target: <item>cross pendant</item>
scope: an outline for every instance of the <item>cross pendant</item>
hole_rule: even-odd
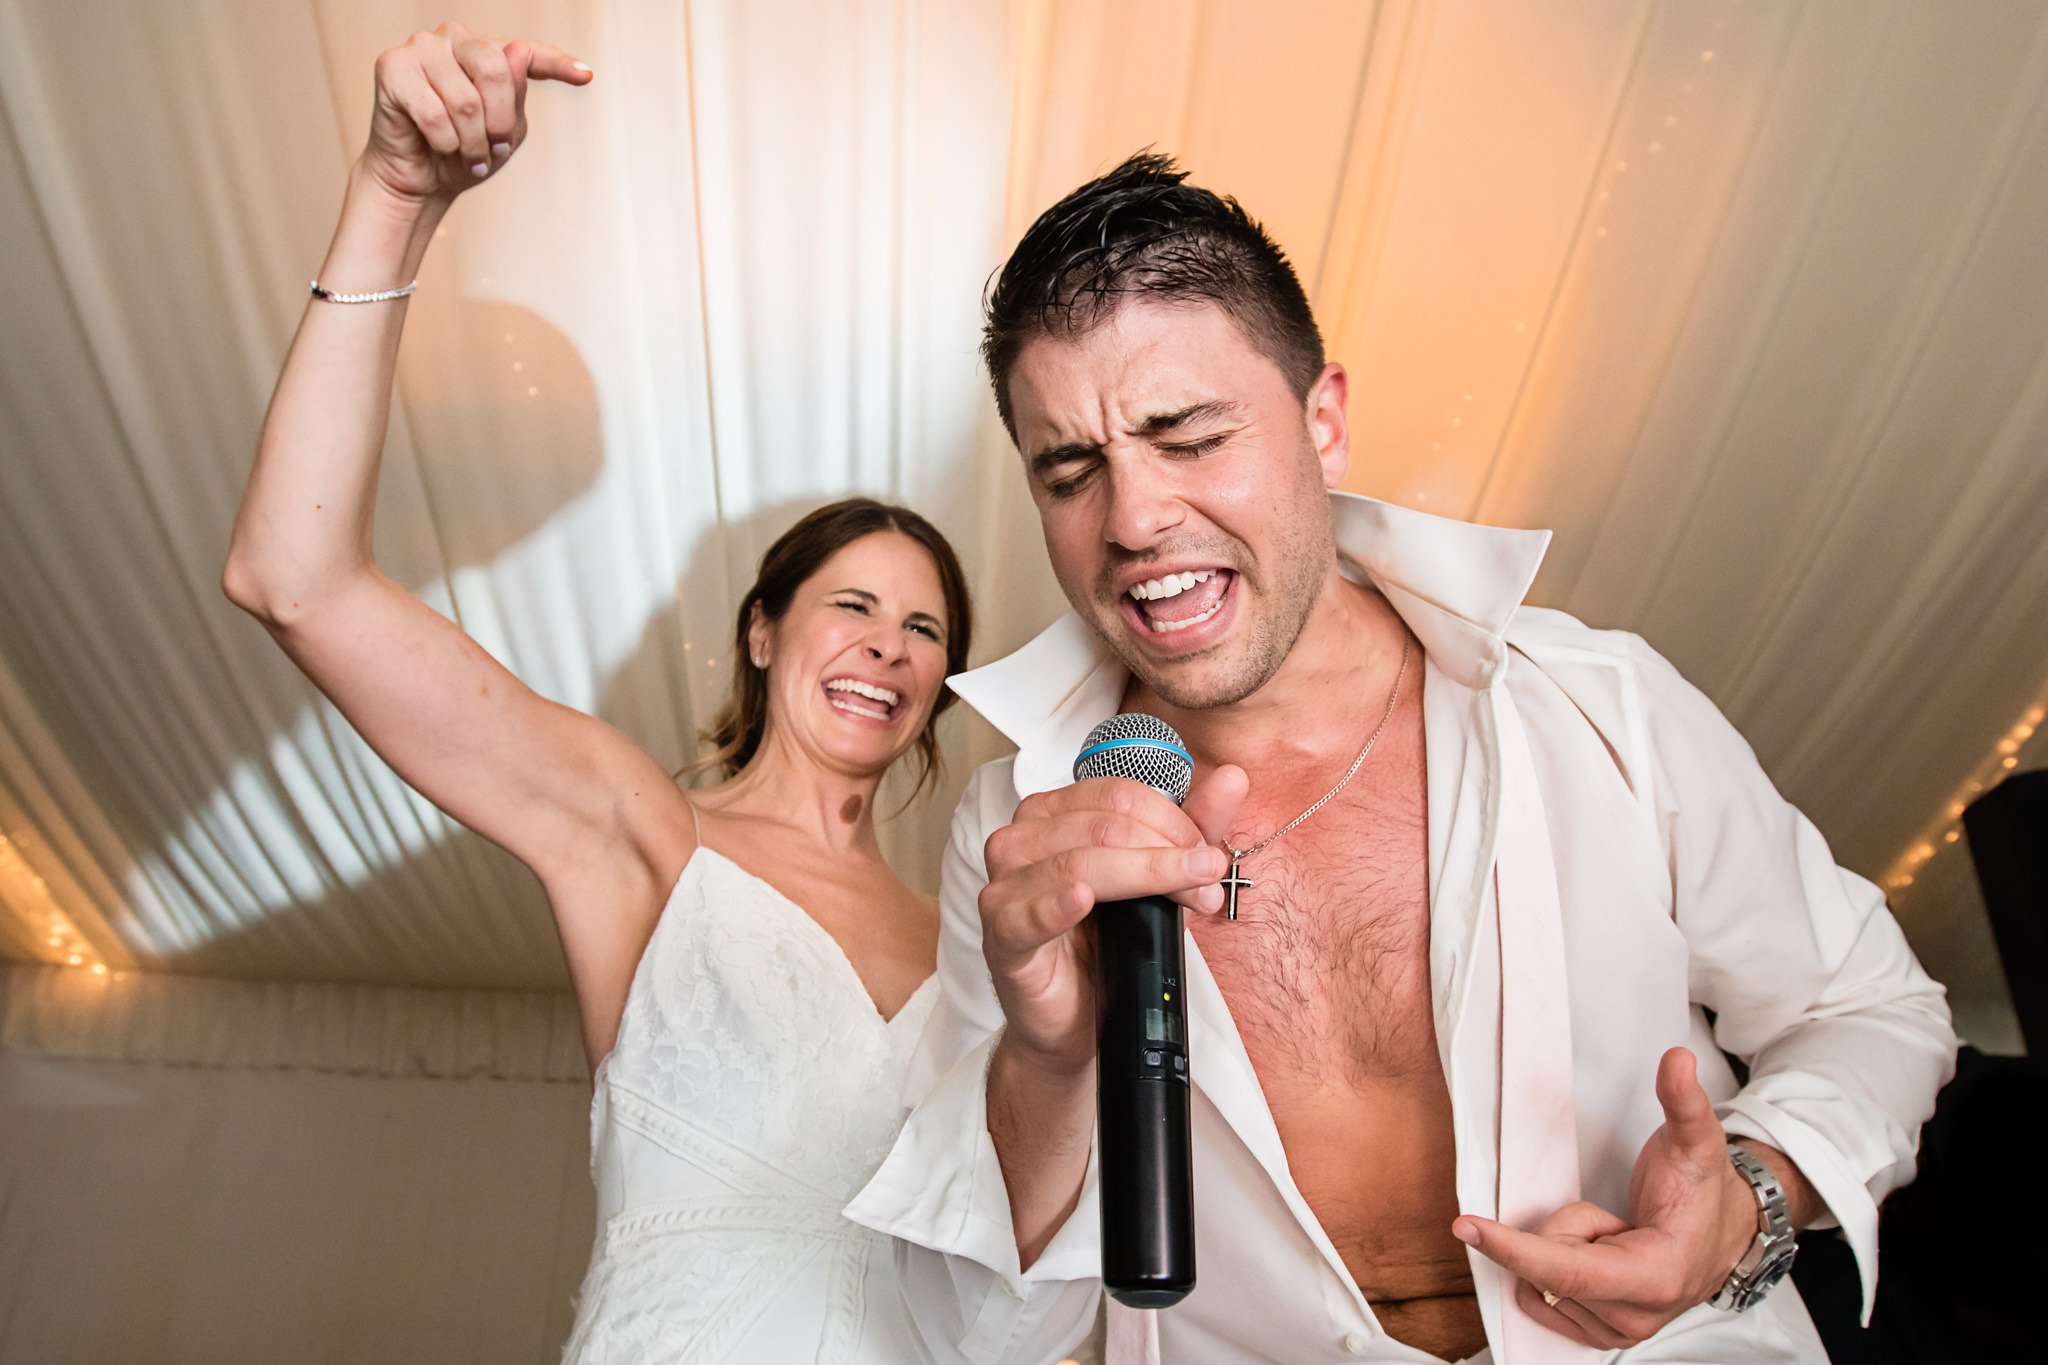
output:
[[[1239,859],[1233,857],[1228,876],[1220,881],[1219,885],[1226,888],[1227,900],[1227,919],[1235,922],[1238,918],[1238,898],[1240,889],[1248,889],[1257,884],[1253,881],[1242,877],[1239,865]]]

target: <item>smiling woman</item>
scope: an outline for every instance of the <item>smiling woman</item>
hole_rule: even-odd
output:
[[[591,1135],[600,1230],[567,1356],[577,1362],[664,1360],[832,1360],[887,1365],[914,1353],[886,1239],[847,1222],[838,1212],[878,1166],[904,1117],[900,1085],[931,1004],[938,926],[935,903],[909,890],[881,855],[872,806],[882,777],[913,748],[930,776],[946,675],[964,666],[972,628],[964,576],[949,544],[916,513],[860,498],[816,510],[772,546],[735,625],[743,668],[713,735],[725,781],[689,796],[642,748],[596,718],[543,698],[449,620],[382,573],[371,554],[379,464],[408,289],[378,284],[412,277],[455,197],[498,174],[525,141],[528,82],[589,83],[592,69],[548,44],[471,33],[453,22],[387,51],[377,60],[376,109],[328,257],[276,386],[222,581],[378,753],[425,798],[527,863],[545,887],[568,964],[596,1089]]]
[[[763,557],[757,581],[738,606],[734,653],[752,665],[736,672],[731,694],[705,737],[714,751],[691,768],[719,767],[728,778],[744,770],[763,741],[769,715],[769,640],[795,609],[803,617],[824,609],[850,619],[875,619],[891,606],[864,582],[864,571],[894,579],[927,575],[932,583],[903,585],[906,592],[930,588],[929,596],[942,604],[943,616],[906,604],[899,629],[939,645],[946,676],[965,670],[971,630],[971,604],[964,574],[948,542],[927,520],[907,509],[856,497],[810,512],[772,545]],[[902,712],[901,689],[871,668],[823,679],[823,688],[836,694],[841,711],[895,720]],[[940,692],[916,740],[919,791],[937,772],[936,720],[954,701],[951,692]],[[848,699],[856,694],[884,704],[886,716],[857,706]]]

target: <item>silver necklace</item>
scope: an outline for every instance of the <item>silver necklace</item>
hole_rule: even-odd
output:
[[[1229,874],[1219,884],[1227,890],[1227,919],[1238,920],[1238,899],[1240,891],[1255,886],[1256,882],[1242,876],[1241,863],[1257,854],[1310,818],[1342,791],[1360,769],[1396,709],[1412,646],[1412,637],[1404,633],[1404,648],[1396,678],[1391,689],[1385,713],[1346,773],[1329,791],[1285,825],[1249,847],[1238,850],[1225,840],[1223,847],[1231,860]]]

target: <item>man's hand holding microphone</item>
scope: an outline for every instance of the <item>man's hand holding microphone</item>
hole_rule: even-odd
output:
[[[1180,805],[1164,792],[1129,778],[1102,776],[1027,797],[984,847],[989,879],[980,896],[984,951],[1007,1023],[989,1075],[988,1125],[1007,1183],[1021,1266],[1030,1266],[1076,1207],[1094,1134],[1099,1003],[1095,933],[1087,918],[1101,904],[1109,915],[1124,910],[1107,904],[1159,896],[1202,914],[1221,911],[1227,858],[1219,846],[1249,788],[1243,770],[1226,765],[1201,776]]]

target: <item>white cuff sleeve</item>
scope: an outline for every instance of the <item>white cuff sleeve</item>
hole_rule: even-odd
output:
[[[987,1072],[999,1034],[990,1036],[945,1073],[911,1115],[881,1167],[843,1213],[855,1222],[898,1239],[897,1265],[909,1313],[935,1360],[993,1365],[997,1362],[1054,1359],[1084,1338],[1092,1323],[1100,1294],[1098,1177],[1092,1150],[1077,1208],[1029,1270],[1020,1269],[1007,1189],[986,1121]]]

